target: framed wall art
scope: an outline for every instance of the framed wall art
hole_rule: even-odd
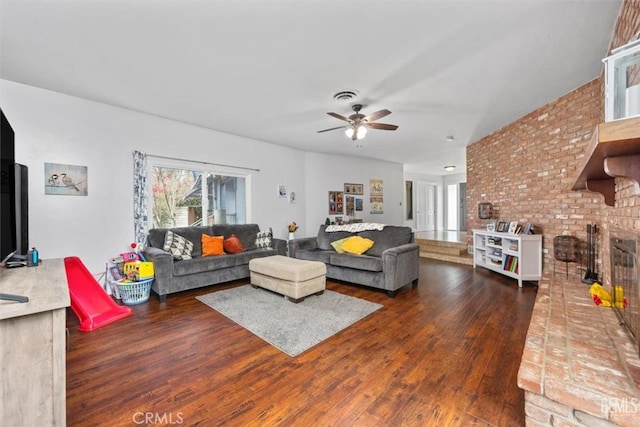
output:
[[[345,214],[348,216],[354,216],[355,212],[355,200],[354,196],[347,195],[346,197],[345,195]]]
[[[347,194],[359,195],[363,195],[363,184],[345,183],[344,186],[344,193]]]
[[[373,214],[381,214],[384,212],[383,207],[383,198],[381,197],[370,197],[370,204],[371,208],[370,213]]]
[[[87,166],[81,166],[64,164],[48,163],[44,162],[44,177],[45,195],[63,195],[84,196],[88,196],[88,188],[87,184],[88,176],[88,170]]]
[[[370,179],[370,196],[383,196],[383,180],[381,179]]]
[[[331,215],[338,214],[342,214],[344,209],[344,193],[341,191],[329,191],[328,201],[329,203],[329,214]]]

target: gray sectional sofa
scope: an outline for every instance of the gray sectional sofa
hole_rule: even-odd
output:
[[[162,302],[166,301],[167,295],[176,292],[251,277],[248,266],[250,259],[275,255],[286,255],[287,241],[271,238],[271,247],[256,247],[256,239],[260,230],[258,224],[216,224],[218,225],[164,229],[153,229],[149,230],[146,247],[143,252],[148,261],[153,261],[155,277],[152,288]],[[206,234],[210,236],[223,236],[228,239],[233,233],[237,237],[245,248],[245,252],[214,256],[202,256],[201,234]],[[168,230],[190,241],[193,245],[190,259],[177,260],[170,252],[163,250],[166,235]]]
[[[410,227],[386,225],[381,231],[371,230],[353,232],[343,231],[326,232],[328,226],[321,225],[316,237],[311,237],[294,239],[289,241],[289,256],[301,259],[325,262],[327,269],[326,277],[352,283],[368,286],[385,290],[390,297],[394,297],[398,289],[410,283],[415,287],[418,283],[419,273],[419,247],[414,241],[414,234]],[[338,253],[330,243],[353,235],[357,235],[374,241],[374,245],[362,255],[357,255],[346,253]]]

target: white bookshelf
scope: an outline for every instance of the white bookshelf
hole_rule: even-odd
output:
[[[473,263],[474,269],[478,266],[486,268],[517,280],[520,287],[523,281],[539,281],[542,273],[542,235],[527,235],[481,230],[473,230]]]

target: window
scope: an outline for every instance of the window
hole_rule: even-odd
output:
[[[189,165],[163,162],[156,159],[149,159],[149,185],[152,219],[152,228],[162,228],[205,225],[226,223],[233,224],[242,224],[247,222],[247,187],[248,175],[235,175],[231,173],[203,169],[210,166],[197,164]]]

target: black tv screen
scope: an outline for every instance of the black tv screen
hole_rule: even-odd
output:
[[[4,113],[0,108],[1,123],[0,144],[0,261],[5,259],[8,255],[14,252],[19,255],[26,255],[28,248],[28,207],[27,180],[28,172],[27,167],[15,163],[15,133]]]

